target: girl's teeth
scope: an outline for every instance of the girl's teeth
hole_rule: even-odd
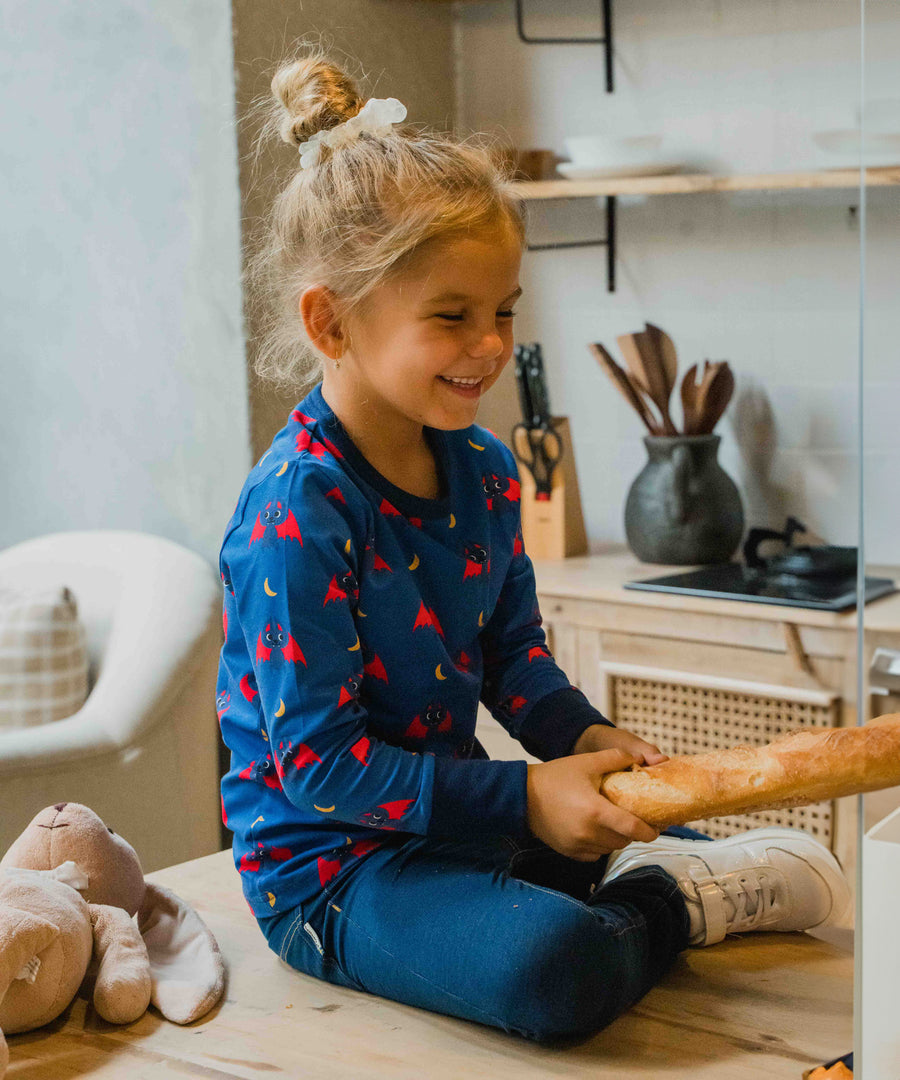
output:
[[[458,385],[467,386],[472,386],[476,385],[482,381],[480,378],[471,378],[467,379],[447,377],[442,377],[447,381]]]

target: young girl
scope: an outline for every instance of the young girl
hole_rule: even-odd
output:
[[[271,948],[293,967],[325,980],[538,1038],[596,1032],[644,995],[688,944],[705,944],[744,929],[803,929],[840,918],[849,896],[839,868],[827,849],[796,830],[760,830],[717,842],[685,829],[667,837],[599,795],[599,779],[608,771],[665,760],[658,748],[610,724],[569,681],[549,654],[521,533],[516,463],[504,443],[474,423],[477,405],[511,357],[523,237],[521,212],[483,149],[399,125],[407,110],[394,99],[364,101],[347,75],[317,54],[283,66],[273,80],[282,137],[300,150],[297,172],[273,206],[270,240],[252,264],[252,282],[266,289],[276,313],[260,352],[259,373],[300,386],[305,341],[322,367],[321,382],[299,403],[245,482],[221,549],[225,637],[216,703],[232,766],[222,782],[223,811],[246,898]],[[490,760],[474,736],[479,699],[541,764]]]

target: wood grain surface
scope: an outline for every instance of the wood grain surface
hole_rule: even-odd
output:
[[[290,969],[270,952],[242,897],[230,852],[222,852],[149,875],[193,904],[215,934],[231,971],[225,1000],[204,1019],[184,1028],[168,1023],[152,1009],[135,1024],[116,1026],[105,1022],[80,998],[53,1025],[11,1037],[9,1080],[113,1080],[173,1080],[177,1078],[330,1080],[455,1080],[472,1077],[511,1080],[564,1077],[738,1080],[797,1080],[807,1068],[847,1052],[852,1046],[852,953],[805,934],[754,934],[684,953],[666,979],[627,1014],[591,1039],[544,1047],[482,1025],[450,1018],[315,980]]]

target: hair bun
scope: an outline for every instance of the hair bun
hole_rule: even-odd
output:
[[[273,95],[282,105],[284,114],[278,128],[281,139],[295,146],[307,140],[316,133],[331,128],[355,115],[364,103],[353,80],[320,52],[294,61],[280,68],[273,77],[271,85]]]

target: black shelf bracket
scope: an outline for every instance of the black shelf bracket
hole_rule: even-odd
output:
[[[604,35],[600,37],[569,38],[563,37],[530,37],[525,33],[524,26],[523,6],[524,0],[515,0],[517,32],[520,40],[527,44],[603,44],[605,48],[605,59],[606,89],[607,93],[613,93],[613,65],[612,0],[600,0],[603,21]]]
[[[526,244],[527,251],[538,251],[595,246],[605,246],[607,250],[607,290],[610,294],[615,292],[616,279],[616,195],[606,196],[606,234],[605,238],[587,240],[540,244]]]

